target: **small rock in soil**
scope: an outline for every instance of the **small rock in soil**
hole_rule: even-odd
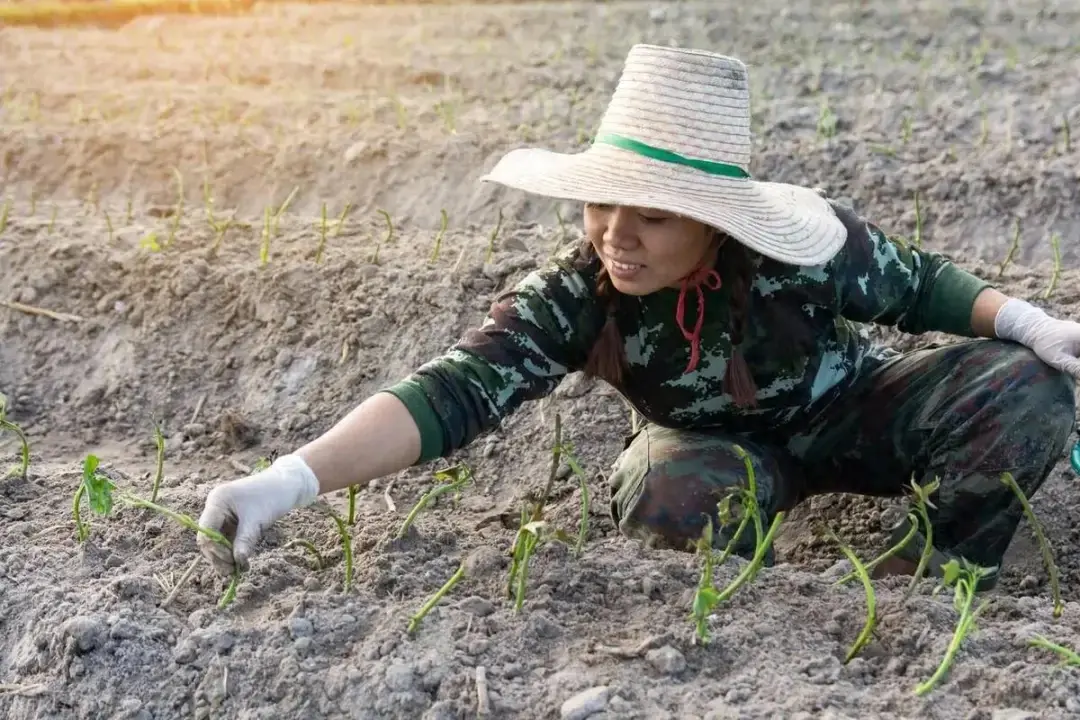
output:
[[[682,653],[671,646],[667,645],[662,647],[651,650],[647,653],[646,658],[659,672],[666,674],[677,674],[686,668],[686,661]]]
[[[565,701],[561,707],[561,720],[582,720],[605,709],[608,703],[610,692],[609,688],[605,686],[597,686],[581,692]]]

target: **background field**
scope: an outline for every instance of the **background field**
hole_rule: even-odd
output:
[[[995,600],[943,686],[923,700],[912,691],[940,662],[956,619],[948,594],[933,598],[929,584],[904,605],[902,580],[877,582],[882,626],[862,658],[841,665],[863,619],[859,584],[836,588],[838,548],[810,531],[809,519],[824,519],[865,558],[878,551],[886,503],[822,497],[795,512],[780,541],[779,563],[716,612],[711,646],[693,646],[688,616],[698,563],[691,555],[643,549],[617,535],[607,517],[605,474],[630,424],[624,407],[606,386],[571,378],[546,402],[528,406],[460,456],[477,476],[455,506],[444,496],[402,541],[392,536],[441,463],[386,478],[359,494],[354,538],[356,577],[346,594],[335,526],[313,510],[297,511],[273,528],[230,608],[214,607],[226,583],[202,564],[166,608],[163,600],[197,555],[192,534],[148,511],[125,508],[109,519],[92,518],[91,539],[77,544],[70,509],[85,454],[94,452],[119,485],[147,493],[154,468],[153,422],[164,419],[167,448],[162,503],[197,517],[209,488],[322,432],[358,401],[443,350],[483,316],[492,298],[579,234],[579,209],[478,185],[475,179],[508,149],[525,144],[580,150],[598,121],[630,45],[640,41],[715,49],[744,58],[752,70],[757,177],[822,186],[897,235],[914,238],[918,192],[922,243],[993,279],[1016,237],[1019,248],[999,281],[1004,290],[1080,318],[1080,151],[1069,130],[1080,127],[1080,9],[1075,2],[636,2],[385,6],[260,4],[244,17],[141,17],[118,30],[0,28],[1,300],[23,304],[0,306],[0,388],[33,445],[29,478],[0,480],[0,716],[8,718],[467,718],[478,712],[475,667],[484,666],[492,718],[558,718],[564,701],[593,686],[609,687],[599,718],[1063,718],[1080,716],[1080,678],[1026,640],[1037,634],[1080,648],[1080,503],[1075,476],[1063,461],[1034,503],[1055,548],[1067,609],[1054,621],[1045,574],[1028,526],[1021,527]],[[591,478],[589,543],[581,559],[551,544],[533,562],[527,605],[516,615],[505,597],[506,558],[522,503],[546,482],[555,411]],[[490,548],[488,568],[459,585],[412,637],[404,632],[409,617],[475,548]],[[565,466],[557,481],[552,520],[576,533],[580,490]],[[262,261],[264,213],[291,198]],[[14,436],[2,435],[0,468],[19,459]],[[325,562],[317,571],[296,538],[312,541]],[[649,639],[653,650],[615,656],[601,646],[634,647]],[[940,339],[880,334],[903,348]],[[1061,274],[1051,286],[1054,234],[1059,238]],[[500,211],[503,221],[490,260],[487,246]],[[739,570],[733,562],[717,571],[722,584]],[[329,231],[317,262],[324,205]],[[78,317],[29,314],[22,305]]]

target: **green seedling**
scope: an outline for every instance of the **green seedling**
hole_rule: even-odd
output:
[[[191,517],[117,488],[109,477],[98,471],[99,459],[94,454],[86,455],[83,465],[82,480],[74,496],[73,511],[78,542],[83,543],[89,536],[89,526],[82,520],[80,508],[81,502],[84,496],[91,510],[99,515],[106,516],[110,514],[117,500],[134,507],[149,509],[170,519],[191,531],[204,534],[216,543],[230,549],[233,545],[225,536],[215,530],[201,526]],[[240,575],[239,569],[234,571],[230,584],[218,604],[219,608],[225,608],[234,599]]]
[[[975,565],[964,560],[962,565],[955,557],[943,566],[944,578],[944,585],[954,587],[954,606],[960,614],[951,640],[942,661],[931,677],[915,688],[915,694],[922,696],[931,691],[946,675],[965,638],[975,627],[976,618],[986,609],[990,601],[986,599],[975,608],[974,603],[977,584],[981,578],[990,574],[992,570]]]
[[[527,521],[528,513],[523,507],[521,517],[521,522],[512,547],[512,557],[509,580],[509,584],[511,596],[514,600],[514,612],[519,612],[523,606],[526,595],[529,564],[536,547],[546,538],[540,534],[548,527],[547,521]]]
[[[873,571],[880,563],[893,556],[905,547],[914,537],[919,529],[919,516],[914,512],[909,511],[907,517],[909,521],[910,527],[906,535],[899,541],[869,563],[864,564],[865,569],[868,573]],[[842,585],[859,576],[858,569],[856,569],[836,581],[835,585]]]
[[[713,532],[712,521],[711,517],[706,519],[705,527],[701,537],[697,543],[697,552],[702,558],[702,568],[692,604],[691,618],[695,626],[695,642],[702,645],[708,644],[709,636],[707,619],[718,601],[718,592],[713,584],[713,570],[715,562],[715,554],[713,550]]]
[[[1029,640],[1028,644],[1034,647],[1039,647],[1056,653],[1060,656],[1062,665],[1067,666],[1080,666],[1080,654],[1064,646],[1052,642],[1039,634]]]
[[[23,480],[27,479],[30,456],[29,444],[26,436],[23,430],[16,424],[7,419],[7,397],[2,393],[0,393],[0,431],[6,431],[14,433],[19,439],[21,444],[21,456],[20,465],[15,469],[11,470],[8,474],[15,474]]]
[[[305,539],[295,539],[288,542],[285,546],[286,549],[296,546],[303,548],[312,557],[313,563],[313,570],[318,571],[324,567],[324,561],[316,546],[311,542]]]
[[[330,237],[338,237],[344,229],[346,220],[352,208],[352,202],[347,202],[339,215],[333,231]]]
[[[452,134],[456,134],[456,103],[446,100],[440,100],[436,105],[436,109],[441,118],[448,133]]]
[[[583,542],[584,523],[576,541],[563,531],[551,528],[544,518],[544,511],[552,489],[557,478],[561,459],[566,446],[562,438],[562,425],[561,414],[555,413],[555,436],[552,453],[552,462],[548,480],[541,496],[530,512],[527,507],[522,507],[518,529],[511,547],[511,563],[507,586],[507,595],[514,599],[515,612],[521,611],[526,595],[529,562],[537,546],[545,542],[555,540],[570,546],[580,547]],[[582,513],[588,513],[586,503]],[[583,502],[588,498],[584,493]]]
[[[1036,537],[1048,575],[1053,601],[1053,617],[1059,618],[1063,611],[1063,603],[1060,590],[1059,577],[1052,549],[1047,539],[1042,525],[1037,518],[1027,498],[1011,473],[1004,472],[1001,479],[1003,484],[1010,488],[1020,502],[1026,517]]]
[[[1043,299],[1048,299],[1053,293],[1056,288],[1061,272],[1061,260],[1060,243],[1061,237],[1056,231],[1051,234],[1050,240],[1053,256],[1053,264],[1050,281],[1046,289],[1043,294]]]
[[[580,557],[583,552],[588,533],[589,513],[589,494],[587,480],[587,476],[573,452],[573,446],[569,441],[565,441],[556,450],[557,455],[564,457],[573,474],[578,478],[581,495],[579,529],[574,549],[575,556]]]
[[[355,524],[356,520],[356,499],[359,489],[357,485],[348,486],[347,492],[348,508],[347,522],[350,526]]]
[[[36,188],[32,188],[30,194],[30,213],[31,217],[36,216],[37,202],[37,192]]]
[[[278,233],[280,219],[287,210],[289,206],[294,199],[299,190],[299,186],[295,186],[286,199],[273,215],[272,222],[272,226],[271,231],[274,236]]]
[[[51,236],[53,233],[57,216],[58,210],[57,206],[53,205],[49,223],[47,227],[47,235]]]
[[[269,261],[270,244],[272,233],[272,219],[271,208],[268,206],[264,208],[264,216],[262,234],[261,236],[262,240],[260,250],[260,265],[265,267]]]
[[[717,604],[724,602],[730,598],[740,588],[755,577],[761,568],[768,550],[771,546],[774,538],[786,515],[785,511],[779,511],[774,517],[766,533],[759,543],[751,560],[731,583],[721,591],[717,597]]]
[[[442,242],[448,223],[448,216],[445,209],[440,210],[441,217],[440,228],[436,236],[432,253],[430,257],[430,262],[435,263],[438,258]]]
[[[843,553],[852,564],[864,587],[866,603],[866,615],[864,625],[862,629],[845,657],[845,664],[849,663],[871,640],[877,619],[876,610],[876,597],[867,566],[863,564],[849,546],[840,539],[832,530],[827,528],[826,533],[840,548]]]
[[[11,199],[6,199],[0,211],[0,233],[3,233],[6,229],[10,213],[11,203]]]
[[[107,210],[104,213],[104,217],[106,222],[108,235],[108,241],[111,245],[114,240],[114,228],[111,219],[110,215]]]
[[[485,264],[491,261],[494,253],[495,243],[496,239],[501,228],[502,220],[503,220],[501,208],[497,209],[497,220],[494,228],[489,237],[489,240],[487,252],[485,260]]]
[[[767,532],[764,528],[761,509],[757,499],[756,475],[749,455],[740,445],[733,448],[743,461],[747,472],[747,487],[735,489],[718,503],[718,518],[724,527],[732,523],[731,502],[733,498],[739,501],[741,510],[741,522],[718,560],[715,556],[713,545],[714,539],[711,518],[707,520],[703,536],[698,542],[698,551],[704,558],[702,573],[693,603],[692,615],[697,629],[697,640],[704,644],[708,641],[705,620],[716,606],[732,597],[737,590],[755,577],[762,565],[769,548],[785,516],[783,511],[775,515]],[[714,566],[727,560],[750,522],[755,526],[755,551],[750,561],[736,577],[722,590],[718,591],[713,585],[712,576]]]
[[[827,97],[823,96],[821,101],[817,126],[818,135],[823,139],[835,137],[838,121],[837,117],[831,108]]]
[[[156,450],[156,469],[152,488],[151,501],[156,502],[158,497],[160,485],[163,479],[163,474],[165,447],[165,440],[160,425],[155,424],[154,431],[154,439]]]
[[[421,511],[430,505],[435,499],[444,494],[449,493],[459,495],[462,488],[471,483],[473,476],[470,468],[464,464],[460,464],[435,472],[435,478],[440,482],[428,490],[413,507],[404,520],[394,538],[402,539]]]
[[[321,263],[322,254],[325,248],[328,230],[327,207],[327,203],[324,201],[321,206],[320,231],[320,239],[316,249],[314,261],[317,264]],[[375,253],[376,258],[373,262],[377,262],[378,247]]]
[[[929,498],[940,487],[940,479],[935,477],[933,481],[928,482],[925,486],[918,485],[913,479],[911,483],[914,493],[913,501],[916,506],[916,511],[922,521],[925,538],[925,543],[921,553],[919,561],[905,594],[905,598],[911,595],[928,567],[933,550],[933,528],[929,516],[929,508],[935,507]]]
[[[345,520],[328,505],[323,502],[317,506],[323,513],[328,515],[334,522],[337,528],[342,547],[345,566],[344,571],[343,592],[348,593],[350,589],[353,575],[353,561],[352,538]]]
[[[463,561],[450,579],[431,596],[411,618],[407,627],[407,632],[410,634],[414,633],[424,618],[460,580],[466,576],[466,561]]]
[[[140,248],[148,250],[152,252],[158,252],[162,250],[162,246],[158,239],[157,231],[152,231],[142,238],[140,242]]]
[[[1000,265],[997,276],[998,278],[1002,277],[1008,265],[1013,262],[1018,251],[1021,231],[1020,217],[1014,219],[1014,229],[1013,238],[1006,256]]]
[[[380,208],[376,211],[383,216],[387,224],[387,236],[381,241],[377,241],[372,261],[373,264],[378,264],[378,256],[382,245],[390,243],[393,238],[393,234],[394,230],[392,220],[388,212]]]

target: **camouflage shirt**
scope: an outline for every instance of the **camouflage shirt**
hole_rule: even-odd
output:
[[[781,429],[812,417],[859,377],[860,372],[895,352],[872,342],[863,323],[886,324],[912,334],[934,330],[971,337],[970,314],[976,296],[988,283],[959,268],[941,254],[920,250],[888,238],[879,228],[834,202],[834,208],[848,230],[846,245],[830,261],[815,267],[796,267],[750,252],[753,273],[740,348],[758,388],[756,407],[738,407],[722,387],[732,349],[725,268],[716,267],[724,280],[719,290],[704,290],[705,306],[698,365],[687,373],[690,346],[674,319],[679,290],[667,289],[623,303],[618,319],[629,367],[618,391],[650,422],[675,428],[715,428],[739,434]],[[600,260],[582,261],[583,248],[574,248],[498,297],[484,322],[447,351],[387,390],[405,403],[421,430],[421,462],[449,454],[494,427],[526,401],[539,399],[553,391],[565,375],[582,368],[606,318],[606,304],[595,295]],[[696,295],[689,294],[687,316],[696,305]]]

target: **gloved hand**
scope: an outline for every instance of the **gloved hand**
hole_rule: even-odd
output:
[[[995,334],[1000,338],[1017,342],[1029,348],[1050,366],[1080,379],[1080,323],[1053,318],[1040,309],[1023,300],[1010,298],[1000,308],[995,318]]]
[[[277,458],[269,468],[213,488],[208,495],[199,522],[201,526],[221,532],[234,545],[231,550],[212,540],[203,533],[197,533],[197,544],[204,557],[210,561],[218,572],[228,576],[236,568],[245,569],[262,532],[290,510],[311,504],[319,494],[318,480],[306,462],[298,456],[290,454]]]

